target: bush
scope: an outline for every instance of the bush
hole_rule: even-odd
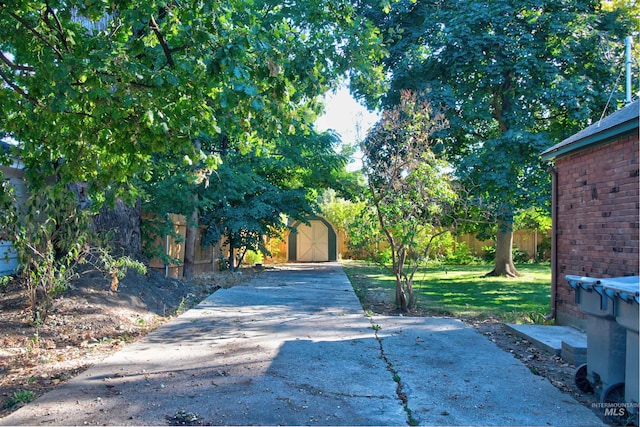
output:
[[[256,264],[262,264],[263,260],[263,256],[262,253],[251,250],[247,250],[247,251],[244,257],[244,264],[252,266]]]
[[[483,254],[482,259],[487,262],[493,262],[495,259],[495,247],[493,246],[483,246],[481,249]]]
[[[523,251],[516,247],[513,247],[512,254],[514,263],[526,263],[532,260],[527,252]],[[482,248],[483,254],[482,258],[487,262],[491,262],[495,261],[495,246],[483,246]]]
[[[542,241],[538,244],[537,261],[550,261],[551,252],[552,240],[548,237],[544,237]]]
[[[226,271],[229,269],[230,265],[228,257],[226,257],[220,249],[219,254],[217,260],[218,271]]]
[[[540,325],[545,324],[550,324],[550,321],[544,316],[546,316],[544,312],[534,311],[522,311],[514,310],[511,312],[502,314],[500,317],[502,321],[506,323],[525,324],[536,324]]]
[[[36,399],[35,393],[29,390],[23,390],[14,392],[12,396],[8,397],[3,406],[4,409],[13,409],[19,406],[19,405],[28,403]]]
[[[387,248],[381,252],[379,252],[375,255],[375,259],[373,261],[382,266],[386,266],[391,264],[392,262],[392,256],[391,249]]]
[[[143,264],[128,257],[114,258],[100,238],[91,231],[91,213],[80,209],[75,194],[62,185],[45,187],[30,195],[27,205],[26,213],[23,221],[15,221],[6,229],[10,231],[10,238],[14,243],[22,269],[20,277],[27,291],[27,296],[34,324],[40,325],[45,321],[54,297],[66,290],[70,280],[85,271],[98,270],[111,278],[111,290],[117,290],[118,281],[124,276],[127,268],[135,268],[141,273],[146,273],[146,268]]]
[[[431,243],[430,258],[436,259],[440,259],[445,258],[453,253],[457,249],[457,244],[452,233],[448,232],[435,237]]]
[[[513,259],[514,263],[526,263],[531,261],[531,259],[528,253],[519,249],[520,248],[514,247],[513,250]]]
[[[473,254],[471,250],[465,242],[461,242],[456,245],[454,250],[450,253],[445,256],[445,263],[455,265],[471,265],[476,264],[481,260]]]

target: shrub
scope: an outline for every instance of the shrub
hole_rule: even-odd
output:
[[[36,397],[35,393],[29,390],[23,390],[21,391],[14,392],[12,396],[8,397],[3,406],[5,410],[6,409],[12,409],[16,407],[21,404],[25,404],[33,401]]]
[[[218,267],[218,271],[225,271],[229,269],[230,265],[228,257],[226,257],[222,251],[220,249],[219,254],[217,260]]]
[[[32,193],[28,200],[24,220],[13,222],[9,228],[11,239],[14,243],[22,268],[20,279],[26,288],[33,321],[38,327],[45,321],[53,298],[68,288],[68,282],[83,271],[99,270],[110,277],[112,290],[117,290],[118,281],[124,276],[127,268],[135,268],[141,273],[146,273],[146,266],[128,257],[113,258],[107,247],[91,230],[92,216],[90,212],[80,209],[74,193],[59,184],[45,187]]]
[[[392,256],[391,249],[386,247],[383,251],[379,252],[375,255],[375,259],[373,261],[381,265],[382,266],[390,265],[392,262]]]
[[[471,250],[465,242],[461,242],[456,245],[454,250],[450,253],[446,255],[445,260],[446,264],[461,265],[471,265],[476,264],[481,260],[473,254]]]
[[[263,257],[262,253],[251,250],[247,250],[247,251],[244,257],[244,262],[246,265],[250,265],[252,266],[256,264],[261,264],[263,261]]]
[[[514,263],[526,263],[531,261],[530,255],[525,251],[523,251],[516,247],[514,247],[512,251],[513,259]],[[487,262],[493,262],[495,259],[495,246],[483,246],[482,249],[483,254],[482,258]]]
[[[531,261],[531,259],[529,255],[526,251],[523,251],[516,247],[514,247],[513,250],[513,259],[514,263],[526,263]]]
[[[483,246],[481,249],[483,254],[481,258],[487,262],[493,262],[495,259],[495,247],[493,246]]]
[[[550,261],[551,252],[552,240],[548,237],[544,237],[538,245],[537,260],[540,261]]]
[[[437,236],[434,240],[433,239],[430,256],[434,259],[438,259],[445,258],[452,254],[457,249],[457,245],[455,241],[454,236],[449,232]]]
[[[511,312],[505,313],[500,316],[502,321],[506,323],[527,324],[550,324],[550,321],[545,317],[545,313],[537,311],[522,311],[514,310]]]

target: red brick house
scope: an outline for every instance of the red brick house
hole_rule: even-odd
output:
[[[636,101],[541,153],[543,160],[553,161],[553,229],[551,309],[557,324],[570,325],[586,328],[585,317],[575,302],[575,294],[564,277],[569,274],[573,275],[604,278],[635,275],[639,275],[639,210],[640,206],[639,163],[639,118],[640,102]]]

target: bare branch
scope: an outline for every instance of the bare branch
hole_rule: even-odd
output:
[[[25,99],[31,103],[39,107],[44,108],[44,105],[42,104],[36,99],[30,96],[21,88],[10,79],[4,72],[0,71],[0,76],[9,87],[19,94]]]
[[[173,68],[175,64],[172,57],[171,51],[166,42],[154,17],[151,15],[151,21],[150,26],[152,30],[156,36],[160,44],[167,59],[168,64]]]
[[[55,52],[60,59],[63,59],[63,55],[57,47],[49,42],[44,36],[33,27],[25,20],[11,11],[8,11],[8,14],[23,25],[29,30],[38,38]]]
[[[68,110],[64,110],[63,113],[70,115],[75,115],[83,117],[92,118],[96,118],[92,114],[83,112],[76,112]]]
[[[69,52],[70,50],[64,33],[64,29],[54,10],[53,10],[50,5],[48,0],[46,3],[46,8],[44,18],[44,22],[53,30],[57,32],[60,40],[64,46],[66,51]],[[56,24],[55,26],[51,24],[48,18],[49,16],[53,16]]]
[[[11,68],[18,71],[34,72],[35,71],[35,67],[28,66],[16,64],[8,58],[6,57],[4,53],[0,51],[0,60]]]

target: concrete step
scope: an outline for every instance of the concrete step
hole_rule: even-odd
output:
[[[505,324],[506,329],[510,331],[515,335],[527,340],[537,347],[552,354],[559,356],[568,363],[578,366],[586,362],[587,348],[587,334],[570,326],[515,324]]]

